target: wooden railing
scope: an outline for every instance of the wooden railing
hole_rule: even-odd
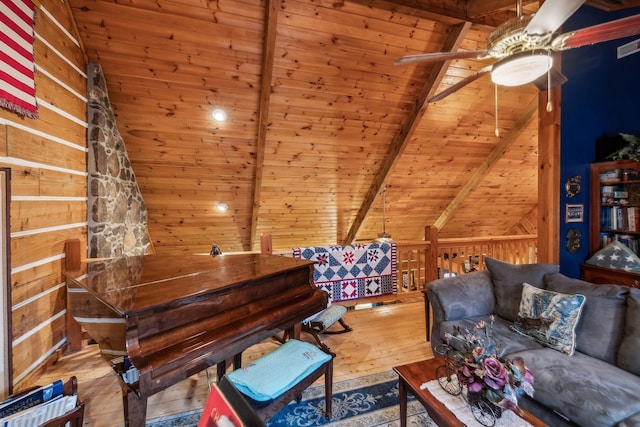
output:
[[[490,257],[511,263],[520,264],[533,263],[537,262],[537,236],[533,235],[523,236],[504,236],[488,238],[462,238],[438,239],[434,242],[430,241],[397,242],[398,288],[398,294],[419,291],[428,282],[437,278],[447,277],[473,271],[486,269],[485,258]]]
[[[486,269],[485,258],[490,257],[514,264],[525,264],[537,262],[537,235],[522,235],[474,238],[438,238],[437,231],[427,230],[427,236],[430,240],[410,241],[397,241],[397,273],[398,293],[394,298],[408,298],[421,295],[421,291],[426,283],[439,278],[462,274],[473,271]],[[275,253],[280,255],[291,256],[291,250],[285,251],[272,251],[271,246],[270,236],[264,236],[261,249],[263,253]]]

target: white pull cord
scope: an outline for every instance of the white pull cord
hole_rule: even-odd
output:
[[[551,101],[552,93],[551,95],[552,90],[551,85],[551,67],[548,71],[548,77],[547,75],[548,81],[547,91],[548,97],[548,101],[546,107],[546,111],[550,113],[553,109]]]
[[[494,93],[495,93],[494,99],[495,105],[495,133],[496,137],[500,137],[500,134],[498,126],[498,85],[496,84],[494,85],[495,89]]]

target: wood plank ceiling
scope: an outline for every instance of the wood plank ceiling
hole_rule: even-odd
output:
[[[445,64],[394,66],[392,61],[403,55],[437,51],[484,49],[491,29],[515,15],[515,1],[453,0],[440,1],[380,0],[70,0],[87,58],[103,67],[116,117],[149,212],[149,232],[157,253],[207,252],[214,241],[225,251],[258,249],[260,233],[272,233],[274,249],[374,239],[383,229],[381,191],[386,187],[386,229],[397,241],[423,239],[425,226],[437,225],[442,236],[454,237],[535,233],[537,197],[537,92],[535,87],[499,88],[497,120],[493,86],[486,76],[436,104],[425,100],[486,65],[486,61],[458,60]],[[228,121],[216,124],[209,115],[214,108],[226,109]],[[630,4],[598,0],[592,4],[603,8],[624,7]],[[538,3],[525,1],[524,13],[534,13]],[[218,201],[229,205],[227,213],[215,210]],[[495,135],[496,122],[501,135]]]

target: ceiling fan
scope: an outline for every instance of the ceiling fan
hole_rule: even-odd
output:
[[[532,83],[542,90],[564,83],[567,79],[560,72],[553,68],[553,53],[561,51],[640,34],[640,14],[561,34],[555,34],[560,27],[586,0],[546,0],[534,15],[522,15],[522,0],[517,0],[517,17],[497,27],[487,38],[487,49],[470,51],[428,53],[404,56],[395,60],[394,65],[403,65],[421,62],[434,62],[458,59],[498,59],[492,64],[486,66],[431,98],[427,102],[437,102],[486,74],[490,74],[495,85],[516,86]]]

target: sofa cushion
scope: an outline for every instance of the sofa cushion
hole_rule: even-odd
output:
[[[512,327],[515,331],[532,337],[541,344],[560,351],[568,355],[572,355],[575,348],[575,330],[579,320],[585,297],[579,294],[571,295],[542,289],[523,283],[522,297],[517,318]]]
[[[640,289],[636,288],[630,288],[630,292],[627,301],[627,308],[625,332],[620,345],[618,355],[617,365],[622,368],[637,375],[640,375],[640,343]]]
[[[582,313],[576,329],[576,350],[610,363],[615,364],[617,359],[618,349],[622,339],[624,331],[627,297],[629,293],[629,287],[618,285],[599,285],[576,279],[570,278],[560,273],[545,275],[546,289],[567,294],[583,294],[586,298]]]
[[[528,349],[536,349],[544,347],[531,338],[514,332],[510,328],[511,322],[496,316],[494,320],[492,332],[492,338],[496,345],[499,351],[499,356]],[[454,327],[459,327],[463,330],[467,329],[473,333],[476,325],[481,320],[490,325],[490,316],[478,316],[476,317],[453,321],[448,321],[442,322],[440,329],[441,336],[444,342],[446,342],[445,335],[454,333]],[[460,351],[464,350],[463,345],[457,340],[453,339],[448,341],[453,347]]]
[[[541,288],[545,287],[543,279],[545,274],[557,273],[559,270],[559,266],[554,264],[541,263],[531,264],[513,264],[486,257],[485,261],[492,278],[496,300],[495,313],[502,318],[513,321],[515,320],[518,312],[521,298],[522,288],[522,284],[526,282],[536,287]]]
[[[571,357],[548,348],[544,348],[510,354],[509,358],[521,356],[534,375],[535,400],[567,417],[578,425],[585,427],[613,426],[618,422],[640,412],[640,377],[632,375],[613,365],[592,357],[576,352]]]
[[[439,310],[443,320],[454,320],[483,315],[487,315],[493,312],[495,304],[495,299],[491,282],[488,272],[484,271],[479,271],[449,278],[438,279],[427,284],[429,299],[435,309]]]

